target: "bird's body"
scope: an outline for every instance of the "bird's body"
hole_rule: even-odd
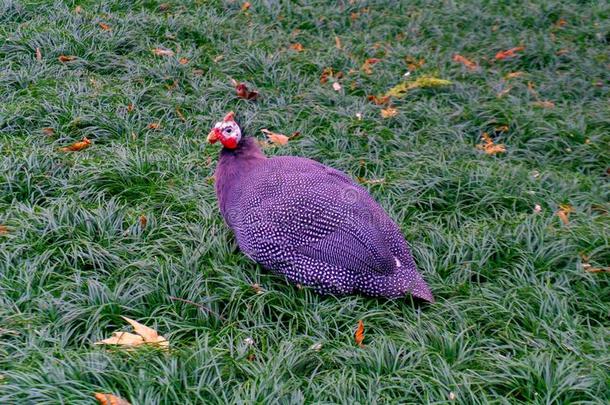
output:
[[[433,302],[429,288],[417,270],[407,244],[398,227],[362,186],[357,184],[346,174],[309,159],[289,156],[266,158],[253,138],[238,138],[229,140],[222,151],[215,175],[220,210],[227,223],[234,231],[240,249],[248,256],[268,269],[285,276],[289,282],[311,287],[322,294],[344,294],[360,292],[367,295],[394,298],[409,294]]]

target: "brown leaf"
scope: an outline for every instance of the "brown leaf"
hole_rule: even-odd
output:
[[[522,46],[518,46],[520,47],[515,47],[507,50],[498,52],[495,56],[496,61],[497,60],[502,60],[510,58],[517,56],[517,52],[523,51],[526,48]]]
[[[183,57],[179,59],[179,64],[184,65],[188,64],[189,63],[189,59],[185,57]]]
[[[381,59],[377,58],[368,58],[362,66],[361,69],[362,70],[368,75],[372,74],[372,65],[381,62]]]
[[[153,48],[152,51],[155,55],[160,56],[167,56],[169,57],[174,56],[175,53],[172,50],[163,48]]]
[[[177,106],[175,109],[176,113],[180,119],[181,121],[186,122],[186,119],[180,108],[180,107]]]
[[[398,114],[398,110],[397,109],[390,106],[389,106],[386,108],[381,110],[381,114],[382,118],[390,118],[395,116]]]
[[[252,284],[251,287],[253,289],[256,294],[260,294],[264,293],[264,289],[258,284],[254,283],[256,284]]]
[[[251,7],[251,3],[246,1],[246,2],[243,3],[241,7],[241,11],[244,12],[248,11]]]
[[[163,3],[158,6],[158,10],[162,12],[169,10],[171,7],[171,5],[167,3]]]
[[[421,67],[425,64],[425,59],[423,58],[418,59],[410,56],[407,56],[403,59],[405,59],[409,71],[413,71]]]
[[[54,130],[55,129],[50,127],[41,128],[44,135],[49,136],[53,136],[55,132]]]
[[[36,59],[37,61],[41,61],[42,60],[42,56],[41,51],[39,47],[37,47],[35,51]]]
[[[74,60],[78,57],[71,55],[60,55],[58,58],[59,61],[63,63],[69,62]]]
[[[235,88],[237,96],[240,98],[248,100],[255,100],[257,99],[259,94],[257,91],[253,91],[249,90],[246,84],[238,82],[233,79],[231,79],[231,81]]]
[[[101,29],[105,31],[110,31],[111,29],[111,28],[108,24],[101,22],[98,24]]]
[[[133,103],[132,105],[131,103],[127,105],[127,110],[128,112],[132,112],[133,111],[135,107]]]
[[[563,27],[567,25],[567,21],[563,18],[561,18],[553,25],[558,28],[559,28]]]
[[[356,344],[360,347],[363,348],[364,346],[363,342],[364,338],[364,324],[362,320],[358,320],[358,326],[354,336]]]
[[[286,145],[288,142],[290,138],[287,136],[283,134],[279,133],[275,133],[267,129],[261,129],[261,133],[262,132],[267,135],[269,141],[276,145]]]
[[[5,235],[9,233],[8,227],[5,225],[0,225],[0,235]]]
[[[560,204],[559,208],[556,214],[560,219],[564,225],[569,225],[569,214],[573,212],[574,212],[574,207],[568,204]]]
[[[550,109],[555,107],[555,104],[551,101],[546,100],[542,101],[540,100],[534,102],[533,105],[538,107]]]
[[[96,399],[100,405],[131,405],[128,401],[120,397],[107,393],[94,393],[94,395]]]
[[[340,50],[342,49],[342,44],[341,39],[337,36],[335,36],[335,47]]]
[[[139,220],[140,227],[143,229],[146,228],[148,221],[147,217],[144,215],[140,215]]]
[[[85,137],[80,141],[76,142],[68,146],[60,148],[60,151],[67,152],[76,151],[80,151],[84,149],[89,147],[91,145],[91,141],[86,137]]]
[[[524,72],[520,71],[516,71],[518,72],[511,72],[505,75],[505,79],[511,79],[520,77],[524,75]]]
[[[376,105],[387,105],[390,101],[390,96],[380,96],[370,95],[366,97],[368,98],[367,99],[372,102]]]
[[[160,123],[156,122],[152,122],[154,123],[149,123],[147,126],[147,128],[152,130],[156,130],[160,129],[161,126]]]
[[[218,55],[212,60],[216,63],[220,62],[223,58],[224,60],[224,55],[220,54],[221,55]]]
[[[497,126],[493,129],[497,132],[508,132],[509,128],[509,126],[507,125],[499,125],[501,126]]]
[[[489,135],[485,131],[482,135],[483,143],[476,145],[476,148],[483,151],[489,155],[493,155],[506,152],[506,148],[504,144],[495,144]]]
[[[479,68],[477,63],[472,61],[461,55],[457,54],[455,54],[452,59],[456,62],[459,63],[463,64],[467,69],[473,71],[478,69]]]
[[[304,51],[304,48],[302,44],[300,43],[295,43],[290,45],[290,49],[294,50],[298,52],[300,52]]]

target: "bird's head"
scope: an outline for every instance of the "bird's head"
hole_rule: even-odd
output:
[[[235,114],[232,112],[227,113],[223,120],[216,123],[207,137],[208,142],[213,143],[220,141],[225,148],[231,149],[235,149],[242,138],[240,126],[235,122],[234,118]]]

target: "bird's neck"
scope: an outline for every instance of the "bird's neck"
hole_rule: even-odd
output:
[[[216,189],[217,194],[221,211],[224,215],[226,206],[229,205],[232,198],[236,198],[241,191],[243,179],[253,170],[255,166],[267,159],[261,150],[255,139],[247,137],[242,139],[235,149],[222,148],[217,168],[215,173]]]

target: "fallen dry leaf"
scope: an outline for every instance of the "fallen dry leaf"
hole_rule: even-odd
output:
[[[398,114],[398,110],[397,109],[390,106],[386,108],[381,110],[381,114],[382,118],[390,118],[395,116]]]
[[[84,11],[83,8],[79,5],[74,8],[74,12],[77,14],[81,14]]]
[[[189,63],[189,59],[185,57],[183,57],[179,59],[179,64],[184,65],[188,64]]]
[[[300,43],[295,43],[290,45],[290,49],[294,50],[298,52],[300,52],[304,51],[304,48],[302,44]]]
[[[241,11],[244,12],[248,11],[251,7],[251,3],[249,2],[244,2],[241,7]]]
[[[161,126],[160,123],[156,122],[152,122],[154,123],[149,123],[147,126],[147,128],[152,130],[156,130],[160,129]]]
[[[139,220],[140,227],[143,229],[146,228],[148,221],[146,216],[144,215],[140,215]]]
[[[544,100],[545,101],[539,100],[539,101],[532,102],[534,106],[544,108],[550,109],[555,107],[555,105],[552,101]]]
[[[363,177],[357,177],[358,182],[362,184],[366,184],[373,185],[381,184],[385,183],[385,178],[375,179],[367,179]]]
[[[477,63],[474,62],[461,55],[457,54],[455,54],[452,59],[455,62],[463,64],[466,68],[472,71],[476,70],[479,68]]]
[[[334,82],[332,86],[335,91],[340,91],[342,88],[341,84],[338,82]]]
[[[430,76],[422,76],[417,79],[412,81],[407,81],[400,83],[389,90],[385,95],[387,96],[400,98],[407,94],[408,91],[419,88],[434,88],[447,86],[452,84],[451,81]]]
[[[341,79],[343,76],[343,72],[339,71],[338,72],[334,72],[332,68],[328,67],[323,70],[323,71],[320,77],[320,82],[321,84],[325,84],[330,78]]]
[[[108,24],[101,22],[98,24],[101,29],[105,31],[110,31],[111,29],[111,28]]]
[[[482,135],[482,143],[477,145],[476,144],[476,148],[483,151],[489,155],[493,155],[506,152],[506,148],[504,144],[495,144],[491,138],[485,131]]]
[[[363,348],[364,346],[363,342],[364,338],[364,324],[362,320],[358,320],[358,326],[354,336],[356,344],[360,347]]]
[[[376,64],[382,61],[378,58],[368,58],[362,66],[361,69],[363,71],[368,75],[372,74],[372,65]]]
[[[390,101],[390,96],[380,96],[371,95],[367,96],[367,99],[372,102],[376,105],[385,105],[389,103]]]
[[[155,55],[160,56],[169,57],[174,56],[175,53],[172,50],[163,48],[153,48],[152,51]]]
[[[68,146],[60,148],[60,151],[67,152],[76,151],[80,151],[84,149],[89,147],[91,145],[91,141],[86,137],[85,137],[80,141],[76,142]]]
[[[60,55],[58,58],[59,61],[63,63],[70,62],[70,61],[74,61],[77,57],[72,55]]]
[[[520,77],[524,75],[524,72],[520,71],[516,71],[518,72],[511,72],[505,75],[505,79],[511,79]]]
[[[279,133],[275,133],[267,129],[261,129],[261,133],[262,131],[268,137],[269,141],[276,145],[286,145],[288,142],[290,138],[287,136],[283,134]]]
[[[0,225],[0,235],[5,235],[9,233],[8,228],[6,225]]]
[[[510,58],[517,56],[517,52],[523,51],[526,48],[522,46],[518,46],[520,47],[515,47],[507,50],[498,52],[495,56],[496,61],[497,60],[502,60]]]
[[[94,393],[94,395],[96,399],[100,405],[131,405],[128,401],[120,397],[107,393]]]
[[[231,83],[235,88],[237,96],[240,98],[248,100],[255,100],[257,99],[259,94],[257,91],[253,91],[249,90],[246,84],[244,83],[237,82],[236,80],[232,79],[231,78]]]
[[[46,128],[42,128],[43,135],[50,136],[54,135],[55,132],[53,128],[49,127],[44,127]]]
[[[560,204],[559,208],[556,214],[560,219],[564,225],[569,225],[569,214],[573,212],[574,212],[574,207],[568,204]]]
[[[256,294],[262,294],[264,293],[264,289],[258,284],[254,283],[256,284],[252,284],[251,287]]]
[[[132,325],[136,334],[125,332],[114,332],[112,337],[95,343],[97,345],[117,345],[121,346],[134,347],[142,345],[154,345],[165,349],[169,348],[169,342],[164,337],[159,335],[157,331],[129,318],[122,316],[123,319]]]
[[[342,44],[341,39],[337,36],[335,36],[335,47],[340,50],[342,49]]]
[[[37,61],[41,61],[42,60],[42,56],[41,51],[39,47],[37,47],[35,51],[36,59]]]
[[[132,112],[133,111],[135,107],[133,103],[132,105],[131,103],[127,105],[127,110],[128,112]]]
[[[497,126],[493,129],[497,132],[507,132],[509,130],[509,126],[507,125],[500,125],[498,126]]]
[[[497,93],[496,97],[500,98],[505,96],[506,95],[512,90],[512,85],[511,87],[510,85],[505,88]]]
[[[425,59],[423,58],[418,59],[410,56],[407,56],[404,58],[407,65],[409,71],[414,71],[421,67],[425,64]]]
[[[181,121],[186,122],[186,118],[180,108],[180,107],[177,106],[175,109],[176,113],[180,119]]]
[[[567,21],[563,18],[561,18],[553,25],[558,28],[559,28],[563,27],[567,25]]]

